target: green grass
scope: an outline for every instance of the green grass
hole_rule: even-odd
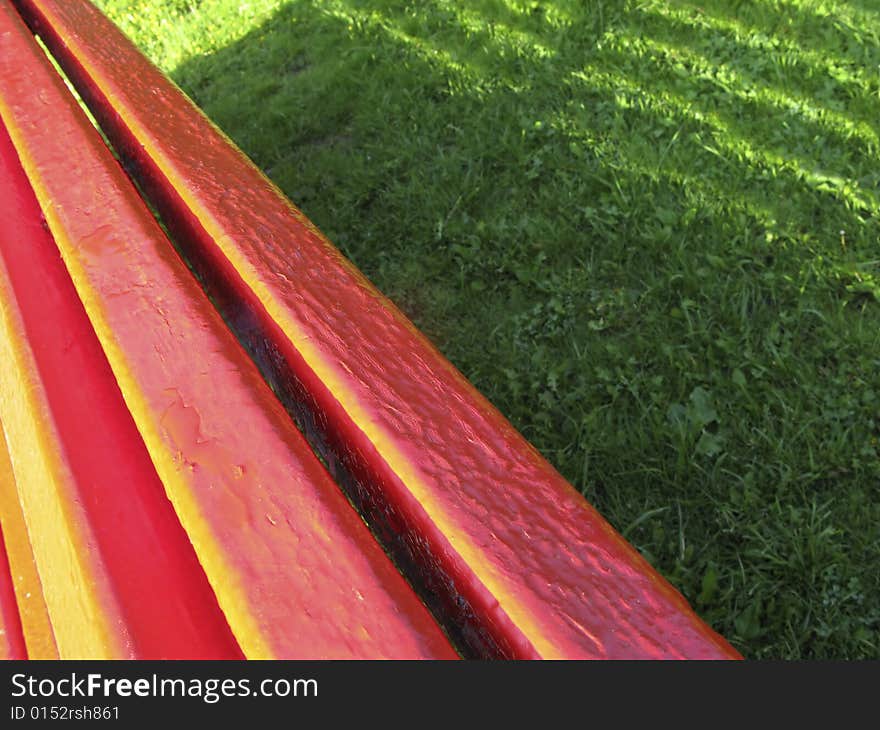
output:
[[[880,657],[880,218],[880,9],[871,0],[642,0],[502,0],[381,2],[372,0],[103,0],[100,4],[130,34],[521,430],[683,593],[710,623],[750,658]]]

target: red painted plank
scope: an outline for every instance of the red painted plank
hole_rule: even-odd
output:
[[[332,463],[350,476],[352,493],[428,595],[433,595],[435,607],[475,653],[516,657],[738,657],[735,651],[695,615],[684,600],[512,427],[416,329],[322,235],[121,33],[85,0],[16,0],[16,5],[61,63],[136,177],[146,189],[228,321]]]
[[[14,588],[4,543],[2,531],[0,531],[0,660],[27,659],[27,651],[18,610]],[[4,448],[1,443],[0,448]]]
[[[166,238],[131,184],[14,12],[0,5],[0,111],[72,281],[154,465],[241,648],[247,657],[380,658],[455,658],[448,641],[324,469]]]
[[[0,125],[0,218],[6,222],[0,230],[0,290],[6,367],[0,377],[0,400],[20,497],[61,658],[105,656],[115,658],[240,658],[240,653],[195,556],[171,506],[52,239],[7,133]]]

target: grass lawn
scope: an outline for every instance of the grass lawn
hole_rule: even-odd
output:
[[[692,603],[701,614],[750,658],[880,657],[880,5],[874,0],[409,0],[100,0],[100,4],[349,256]]]

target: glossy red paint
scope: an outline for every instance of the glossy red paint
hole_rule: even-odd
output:
[[[13,10],[0,5],[0,112],[73,285],[110,367],[105,380],[115,380],[140,436],[238,643],[247,658],[456,658],[449,642],[324,469],[164,235],[136,191]],[[80,379],[71,377],[71,357],[89,345],[77,329],[44,344],[43,380],[59,390],[50,399],[79,399],[66,456],[71,461],[96,459],[92,433],[124,428],[108,404],[82,396]],[[104,483],[113,506],[92,505],[116,515],[115,541],[144,528],[125,525],[138,497],[132,478],[110,478],[101,462],[90,467],[94,481]],[[177,629],[176,619],[153,598],[143,619],[154,622],[157,642]],[[170,538],[162,534],[153,545],[144,544],[143,570],[161,580],[160,564]],[[25,315],[36,319],[40,297],[51,299],[51,286],[64,288],[60,280],[31,292],[15,289],[18,298],[28,297]],[[188,575],[175,588],[182,594],[193,577]],[[133,450],[133,438],[113,446]]]
[[[0,230],[0,295],[7,311],[17,315],[20,352],[27,348],[35,366],[32,381],[4,383],[2,407],[18,410],[9,392],[17,387],[40,391],[47,416],[33,418],[35,434],[64,466],[54,485],[42,483],[29,469],[28,445],[20,439],[10,439],[10,448],[18,458],[20,499],[25,505],[37,561],[57,631],[62,659],[83,650],[81,629],[64,614],[79,603],[89,604],[88,589],[105,598],[99,609],[108,619],[102,641],[110,658],[238,658],[242,657],[188,540],[178,522],[55,245],[6,131],[0,126],[0,218],[7,222]],[[61,569],[54,541],[69,532],[83,538],[75,544],[88,586],[76,584],[75,576]],[[57,501],[66,523],[47,525],[53,536],[44,535],[46,524],[38,522],[47,500]],[[0,378],[14,378],[15,368],[8,367]],[[65,631],[65,620],[76,637]]]
[[[61,63],[130,169],[157,206],[180,247],[237,334],[349,488],[350,492],[447,625],[473,654],[525,658],[738,658],[736,651],[696,616],[686,602],[514,429],[365,277],[105,18],[85,0],[16,0],[16,5]]]
[[[2,531],[0,531],[0,660],[27,659],[27,652],[16,600],[13,583],[3,539]]]

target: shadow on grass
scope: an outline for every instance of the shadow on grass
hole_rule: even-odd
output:
[[[880,22],[880,7],[872,0],[845,0],[845,4],[853,8],[861,11],[861,15],[860,19],[867,24]]]
[[[877,46],[850,47],[841,28],[810,35],[818,20],[804,10],[787,27],[804,52],[750,34],[761,20],[716,0],[697,10],[686,3],[566,2],[391,3],[368,0],[302,0],[285,4],[271,20],[228,47],[175,68],[173,77],[383,291],[395,300],[450,358],[579,489],[678,586],[706,618],[750,657],[878,656],[880,646],[880,588],[873,566],[880,557],[876,399],[880,398],[878,170],[876,89],[860,65],[841,67],[830,59],[880,59]]]

